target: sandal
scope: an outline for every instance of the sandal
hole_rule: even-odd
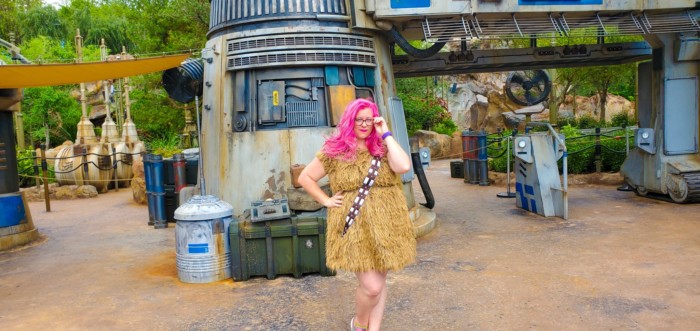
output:
[[[356,326],[354,322],[354,317],[353,317],[350,322],[350,331],[367,331],[367,328],[365,327],[360,326]]]

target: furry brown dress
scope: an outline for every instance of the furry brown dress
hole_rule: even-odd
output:
[[[344,196],[341,208],[328,208],[328,221],[326,253],[327,257],[326,261],[329,268],[355,272],[399,270],[415,260],[416,244],[414,228],[409,216],[400,176],[391,170],[386,155],[382,157],[378,176],[357,218],[345,236],[341,237],[346,216],[368,171],[372,156],[366,151],[358,151],[356,159],[351,162],[330,158],[321,151],[317,155],[328,177],[333,194],[342,191]]]

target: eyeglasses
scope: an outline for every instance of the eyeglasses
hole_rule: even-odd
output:
[[[356,125],[361,126],[363,123],[368,126],[373,124],[374,118],[368,118],[364,119],[358,118],[354,121]]]

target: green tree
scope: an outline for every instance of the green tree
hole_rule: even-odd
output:
[[[23,110],[25,130],[30,136],[32,140],[49,140],[55,142],[62,142],[66,140],[75,141],[76,126],[80,119],[81,111],[79,103],[68,94],[65,88],[51,87],[41,87],[39,88],[29,88],[24,90]],[[45,136],[48,130],[49,139]]]
[[[58,40],[65,40],[67,33],[66,27],[57,10],[53,6],[44,6],[31,8],[24,13],[21,20],[22,27],[21,25],[23,39],[25,40],[41,36],[43,36]]]
[[[606,120],[606,107],[607,97],[611,86],[615,84],[624,84],[626,79],[630,77],[634,77],[634,72],[635,64],[629,64],[610,66],[586,67],[582,73],[582,80],[594,87],[597,95],[598,95],[598,107],[600,111],[599,121],[603,124]]]

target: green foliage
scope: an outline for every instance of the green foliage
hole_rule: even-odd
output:
[[[33,165],[34,165],[33,159],[32,150],[19,150],[18,148],[17,153],[18,167],[18,171],[20,183],[20,187],[25,187],[32,186],[36,184],[35,178],[27,177],[28,176],[35,176]]]
[[[41,161],[37,157],[36,161],[38,174],[34,170],[35,157],[33,154],[34,151],[30,149],[20,150],[18,148],[17,152],[18,170],[20,185],[20,187],[28,187],[36,185],[37,181],[36,176],[42,176],[42,172],[40,167]],[[55,174],[53,168],[53,162],[48,161],[48,168],[47,170],[48,182],[55,182]],[[40,158],[40,155],[35,156]]]
[[[29,88],[24,90],[23,110],[25,130],[33,140],[45,141],[46,131],[44,124],[47,124],[49,129],[49,137],[52,142],[59,144],[66,140],[75,141],[76,126],[80,119],[81,115],[81,111],[80,106],[76,100],[70,97],[67,89],[55,87],[42,87],[38,88]]]
[[[432,131],[442,134],[452,136],[453,133],[457,131],[458,127],[457,126],[452,120],[451,118],[445,118],[443,117],[442,121],[438,122],[432,129]]]
[[[631,116],[625,112],[620,112],[612,116],[610,124],[613,127],[624,127],[636,124],[633,116]]]
[[[451,135],[458,129],[457,125],[453,122],[450,114],[441,106],[439,101],[435,94],[435,87],[431,80],[427,78],[405,78],[396,80],[398,95],[403,100],[404,111],[406,119],[407,128],[409,136],[413,135],[418,130],[429,130],[444,134]]]
[[[170,135],[159,137],[151,140],[146,143],[147,150],[154,154],[162,155],[165,158],[169,158],[173,156],[173,155],[182,151],[180,147],[180,139],[178,135],[174,134],[170,134]]]
[[[68,31],[67,30],[65,24],[61,19],[58,12],[54,7],[47,5],[45,6],[30,8],[21,17],[22,40],[26,40],[42,36],[58,40],[65,40]]]
[[[489,160],[489,168],[493,171],[506,173],[507,169],[507,165],[508,155],[506,155],[506,151],[508,147],[507,137],[512,135],[512,130],[507,130],[503,132],[502,138],[505,138],[501,142],[500,146],[496,143],[490,145],[488,150]],[[512,154],[510,155],[511,169],[513,169],[514,162],[514,158]],[[511,151],[513,146],[511,141]]]
[[[592,134],[582,134],[578,128],[570,125],[566,125],[561,127],[560,133],[566,137],[566,143],[568,154],[567,163],[568,173],[573,174],[590,173],[595,171],[595,149],[596,137]],[[608,133],[600,136],[601,150],[602,171],[609,172],[618,172],[626,156],[625,153],[625,147],[624,131],[619,130],[614,132]],[[489,151],[490,158],[489,162],[490,170],[498,172],[506,172],[507,155],[501,155],[506,148],[505,141],[499,149],[494,145],[490,146]],[[558,162],[560,171],[562,171],[563,164],[561,158]],[[513,162],[513,156],[511,156],[511,162]],[[511,170],[513,167],[513,163],[511,163]],[[505,135],[510,134],[506,131]]]
[[[589,115],[584,115],[580,117],[579,117],[576,122],[578,128],[583,129],[588,129],[592,128],[601,127],[601,123],[596,119],[592,117]]]
[[[181,132],[185,124],[182,105],[176,103],[168,98],[167,94],[160,85],[160,73],[136,77],[131,80],[131,85],[142,86],[138,89],[133,89],[130,93],[132,103],[131,112],[132,118],[144,140],[167,137]],[[193,104],[189,108],[194,108]]]

